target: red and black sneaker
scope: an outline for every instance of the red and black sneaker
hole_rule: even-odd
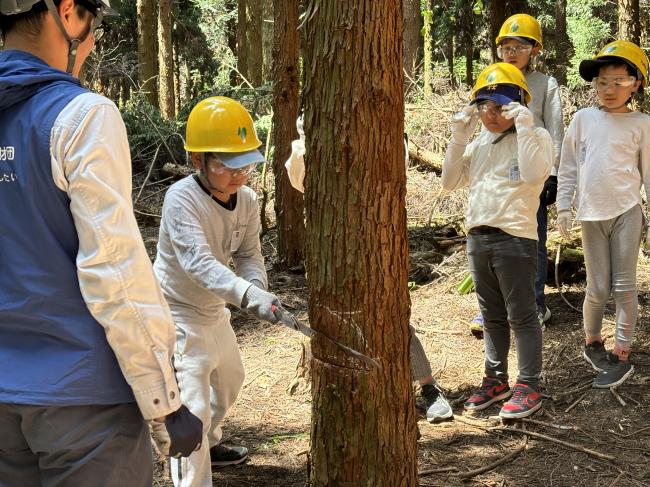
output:
[[[469,410],[476,411],[485,409],[495,402],[508,398],[511,394],[511,392],[508,384],[502,382],[495,378],[484,377],[480,388],[474,392],[464,404],[464,409]]]
[[[544,395],[537,390],[525,384],[517,383],[512,390],[512,396],[510,400],[504,404],[500,411],[499,416],[502,418],[521,418],[526,417],[532,414],[536,411],[541,408]]]

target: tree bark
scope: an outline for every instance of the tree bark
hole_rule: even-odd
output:
[[[246,45],[248,72],[248,81],[255,87],[261,86],[263,82],[263,56],[262,33],[263,5],[261,0],[248,0],[246,3],[246,37],[247,47]]]
[[[433,68],[433,54],[434,42],[432,33],[433,27],[433,14],[430,8],[425,11],[423,18],[423,44],[424,48],[423,67],[423,87],[425,95],[432,95]]]
[[[138,72],[140,87],[146,94],[147,99],[153,106],[158,107],[158,102],[157,79],[158,74],[157,57],[157,38],[156,34],[157,16],[156,5],[155,0],[137,0],[136,7],[138,31]]]
[[[321,2],[307,12],[305,59],[306,80],[304,89],[308,166],[305,197],[307,224],[307,271],[310,291],[309,312],[312,327],[380,361],[382,369],[370,369],[317,338],[312,341],[312,411],[310,480],[313,487],[410,487],[418,485],[416,457],[416,422],[408,352],[410,301],[407,287],[408,257],[405,202],[403,71],[402,2],[393,0],[358,0],[354,2]]]
[[[275,181],[275,210],[277,219],[278,239],[277,251],[281,267],[293,267],[303,264],[305,235],[303,195],[291,186],[284,164],[291,154],[291,142],[298,138],[296,120],[299,114],[299,39],[297,27],[298,23],[298,0],[274,0],[273,5],[275,30],[274,28],[273,63],[273,144],[274,148],[273,169]]]
[[[248,72],[248,54],[247,31],[247,5],[248,1],[256,1],[254,0],[237,0],[238,13],[237,30],[237,69],[240,75],[248,80],[249,77]]]
[[[262,82],[267,82],[272,79],[273,71],[272,63],[273,57],[274,31],[274,0],[263,0],[262,6],[263,8],[263,14],[261,27],[262,31]]]
[[[423,42],[421,33],[423,22],[420,6],[421,0],[404,0],[403,9],[404,7],[404,67],[407,78],[407,83],[417,80],[417,75],[418,67],[422,59],[422,48]]]
[[[490,14],[490,37],[489,41],[490,45],[492,59],[492,63],[500,61],[497,54],[497,46],[495,42],[501,27],[506,18],[506,0],[494,0],[488,3]]]
[[[237,21],[233,15],[226,23],[226,32],[225,32],[227,44],[234,56],[237,57],[238,54],[237,49]],[[233,12],[237,11],[237,0],[225,0],[225,9],[230,14]],[[230,71],[230,86],[236,86],[238,81],[238,74],[233,70]]]
[[[640,19],[639,0],[618,0],[618,39],[631,41],[640,46],[640,32],[641,34]]]
[[[172,17],[171,13],[172,5],[172,0],[158,0],[158,42],[159,54],[158,58],[159,66],[159,96],[160,110],[163,118],[170,120],[175,118],[176,114],[175,108],[174,65],[172,38]]]
[[[567,81],[567,72],[569,61],[570,52],[572,47],[567,31],[566,12],[567,0],[556,0],[555,21],[556,55],[555,71],[554,74],[560,85],[566,85]]]

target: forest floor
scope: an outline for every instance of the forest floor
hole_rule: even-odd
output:
[[[443,262],[431,262],[433,281],[416,286],[411,293],[411,321],[428,354],[434,374],[453,406],[457,419],[430,425],[421,412],[419,418],[418,462],[421,486],[622,487],[650,486],[650,326],[650,261],[641,255],[639,267],[640,316],[633,351],[635,373],[618,391],[626,406],[622,406],[609,390],[586,389],[576,393],[565,394],[589,382],[595,375],[582,358],[583,335],[580,314],[565,305],[556,287],[547,286],[547,304],[554,314],[544,334],[544,389],[552,398],[531,418],[540,422],[521,424],[528,430],[614,457],[611,461],[540,438],[530,438],[524,450],[505,464],[463,481],[453,472],[425,473],[437,469],[467,471],[491,464],[524,444],[524,435],[486,430],[499,422],[489,418],[499,413],[496,404],[478,417],[465,419],[461,405],[482,378],[484,342],[470,335],[467,323],[477,312],[476,294],[458,295],[456,287],[468,269],[462,241],[449,250]],[[311,399],[308,386],[289,393],[303,348],[302,336],[283,327],[259,323],[243,313],[235,313],[233,321],[247,374],[239,399],[224,424],[225,441],[249,447],[250,457],[246,464],[214,470],[214,484],[223,487],[266,486],[307,486]],[[407,208],[411,254],[435,249],[429,245],[433,230],[427,223],[462,219],[464,203],[462,193],[452,199],[442,198],[437,175],[409,168]],[[274,271],[274,235],[272,231],[263,238],[271,289],[298,318],[307,320],[307,286],[303,275]],[[577,281],[563,288],[566,298],[580,309],[584,293],[584,282]],[[158,461],[154,486],[171,486],[164,459]],[[142,228],[150,252],[154,250],[157,228]],[[603,329],[610,345],[613,341],[613,325],[609,321]],[[516,357],[513,349],[510,358],[510,377],[516,377]],[[609,302],[606,319],[613,320],[613,303]]]

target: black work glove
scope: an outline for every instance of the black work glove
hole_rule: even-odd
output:
[[[550,175],[544,185],[541,195],[541,200],[546,206],[550,206],[556,202],[558,181],[557,180],[557,176]]]
[[[192,452],[200,448],[203,434],[203,424],[201,420],[192,413],[183,404],[178,410],[166,416],[164,423],[170,438],[169,455],[175,458],[185,457],[189,456]]]

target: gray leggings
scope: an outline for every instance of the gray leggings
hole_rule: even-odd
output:
[[[409,326],[411,335],[410,346],[410,355],[412,375],[414,381],[419,381],[432,375],[431,367],[425,351],[420,340],[418,338],[415,333],[415,329],[411,326]]]
[[[582,235],[587,277],[587,289],[583,305],[584,327],[587,338],[600,338],[605,305],[611,294],[613,294],[616,306],[616,345],[625,350],[629,350],[638,314],[638,301],[636,281],[636,270],[643,223],[643,215],[639,205],[612,219],[603,221],[581,221]]]

